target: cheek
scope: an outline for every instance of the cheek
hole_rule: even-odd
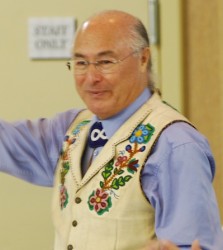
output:
[[[121,71],[117,76],[112,82],[114,93],[115,95],[120,96],[124,96],[128,94],[131,90],[132,88],[131,84],[132,86],[133,79],[131,73],[128,71]]]
[[[77,76],[79,77],[75,76],[77,77],[74,77],[74,81],[76,89],[79,93],[80,93],[82,89],[84,84],[84,80],[83,77]]]
[[[80,85],[83,80],[83,77],[81,76],[74,76],[74,81],[76,86]]]

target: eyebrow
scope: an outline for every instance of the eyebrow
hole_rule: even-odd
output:
[[[107,51],[103,51],[98,53],[96,56],[96,57],[105,56],[111,55],[115,55],[114,51],[108,50]],[[85,58],[87,57],[83,54],[77,52],[76,54],[75,52],[73,57],[78,57]]]

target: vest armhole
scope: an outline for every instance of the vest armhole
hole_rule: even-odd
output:
[[[173,121],[165,125],[158,134],[155,139],[151,147],[149,152],[148,153],[144,162],[141,169],[139,178],[140,180],[140,186],[143,194],[145,198],[149,203],[151,206],[151,203],[149,199],[146,195],[143,189],[142,182],[142,173],[146,163],[147,162],[155,147],[160,137],[164,130],[173,124],[177,123],[181,123],[182,122],[188,124],[194,128],[196,129],[191,123],[185,120],[173,120]]]

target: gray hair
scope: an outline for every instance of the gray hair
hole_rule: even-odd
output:
[[[130,48],[134,50],[140,50],[146,47],[150,47],[150,43],[148,34],[146,29],[144,25],[141,21],[140,19],[136,18],[136,23],[132,26],[131,26],[129,31],[130,31],[128,39],[128,43]],[[155,85],[153,80],[152,73],[152,61],[150,56],[148,64],[148,72],[149,78],[148,87],[152,90],[154,90],[155,87],[153,86]]]

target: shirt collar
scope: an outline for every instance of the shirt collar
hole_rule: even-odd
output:
[[[138,110],[151,96],[151,93],[149,89],[147,88],[146,88],[137,99],[126,108],[122,111],[116,115],[107,119],[103,120],[99,120],[96,116],[94,116],[92,122],[101,121],[106,134],[109,140],[112,136],[124,122]]]

